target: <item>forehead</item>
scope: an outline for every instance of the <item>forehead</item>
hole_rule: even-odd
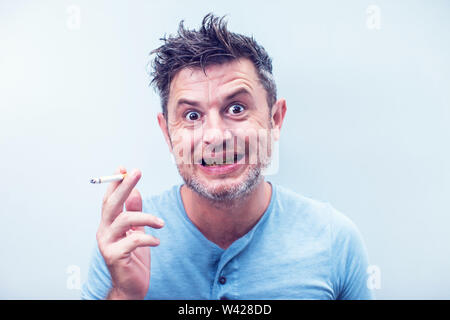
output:
[[[249,59],[243,58],[220,64],[214,64],[206,67],[206,75],[200,67],[190,68],[185,68],[178,72],[172,80],[170,86],[170,93],[169,100],[174,101],[184,95],[194,96],[200,99],[211,98],[225,94],[231,90],[238,87],[243,87],[252,92],[256,91],[261,87],[255,66]]]

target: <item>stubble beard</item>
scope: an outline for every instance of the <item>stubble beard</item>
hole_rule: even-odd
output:
[[[189,173],[182,169],[183,164],[177,164],[177,168],[179,173],[187,187],[203,198],[209,201],[212,206],[219,207],[225,207],[232,208],[241,204],[255,189],[264,178],[262,170],[267,168],[271,162],[271,157],[263,159],[259,159],[256,164],[248,164],[245,173],[246,177],[241,182],[227,186],[220,185],[216,187],[209,185],[200,178],[197,172]],[[193,163],[187,166],[195,166]],[[272,128],[270,121],[269,123],[270,128]],[[171,145],[173,141],[170,139]]]
[[[187,175],[178,165],[177,168],[187,187],[203,198],[209,201],[212,206],[219,207],[235,207],[240,204],[249,196],[264,178],[262,174],[262,169],[268,166],[268,163],[264,164],[249,165],[245,173],[246,177],[241,182],[227,186],[220,184],[216,187],[207,185],[195,172],[193,174]]]

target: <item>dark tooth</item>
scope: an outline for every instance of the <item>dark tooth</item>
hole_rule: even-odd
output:
[[[232,160],[231,159],[227,160],[229,159],[222,160],[224,161],[216,164],[217,165],[223,165],[227,164],[236,163],[243,157],[236,154],[235,154]],[[201,164],[201,165],[206,166],[211,166],[215,164],[210,164],[206,163],[206,162],[202,157]]]

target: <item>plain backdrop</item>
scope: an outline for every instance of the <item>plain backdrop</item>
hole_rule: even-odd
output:
[[[330,203],[354,221],[364,237],[371,263],[380,271],[376,297],[380,299],[450,299],[450,293],[450,66],[450,1],[421,1],[210,1],[0,1],[0,299],[79,299],[79,286],[86,278],[106,185],[91,185],[88,180],[94,176],[111,174],[118,165],[141,169],[143,176],[137,187],[144,196],[161,192],[181,181],[156,121],[156,115],[160,110],[159,98],[149,83],[147,68],[150,51],[162,44],[161,37],[175,33],[181,19],[189,29],[198,28],[204,15],[211,11],[220,16],[226,14],[230,30],[254,37],[271,54],[279,96],[286,99],[288,109],[281,135],[278,172],[266,178],[306,196]]]

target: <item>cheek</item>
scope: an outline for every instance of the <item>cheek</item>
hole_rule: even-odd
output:
[[[171,133],[172,151],[178,165],[183,164],[188,164],[192,163],[192,152],[194,143],[193,138],[192,132],[190,130],[182,129],[177,129],[171,128]]]
[[[240,129],[239,134],[235,136],[235,141],[234,141],[236,150],[240,153],[245,153],[247,159],[246,163],[251,164],[259,164],[266,161],[267,156],[270,156],[271,150],[271,131],[267,127],[263,128],[259,127],[254,128]]]
[[[203,148],[203,141],[202,130],[195,130],[183,128],[181,129],[176,129],[172,128],[171,130],[172,152],[178,165],[187,165],[200,164],[203,156],[203,152],[206,152]]]
[[[254,127],[258,127],[260,129],[265,129],[270,128],[270,115],[268,109],[267,112],[259,112],[252,120],[252,124]]]
[[[252,137],[253,141],[253,145],[258,149],[257,151],[259,155],[264,154],[268,151],[270,152],[271,137],[273,133],[271,127],[270,119],[268,112],[266,113],[262,113],[258,114],[258,117],[255,117],[252,122],[252,127],[254,128]]]

